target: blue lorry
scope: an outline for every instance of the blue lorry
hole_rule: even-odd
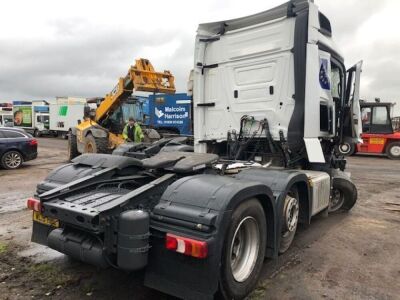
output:
[[[149,96],[147,101],[142,97],[138,100],[143,102],[144,125],[151,127],[162,133],[167,133],[185,135],[193,135],[192,124],[192,97],[187,95],[186,93],[177,93],[175,94],[154,94]]]

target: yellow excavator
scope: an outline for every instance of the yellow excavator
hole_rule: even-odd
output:
[[[68,151],[69,159],[72,159],[82,153],[109,153],[118,146],[123,143],[122,132],[125,123],[131,115],[133,102],[128,99],[134,91],[138,91],[158,93],[166,93],[171,94],[175,93],[175,89],[174,78],[170,71],[156,72],[149,60],[141,58],[136,60],[135,65],[130,67],[126,76],[119,79],[118,83],[115,87],[104,99],[97,108],[94,114],[86,110],[84,119],[75,127],[71,129],[69,136]]]

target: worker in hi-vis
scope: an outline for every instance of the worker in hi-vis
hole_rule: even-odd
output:
[[[135,120],[134,118],[130,117],[128,122],[124,128],[122,135],[125,141],[128,142],[132,142],[139,143],[143,141],[144,137],[144,135],[140,126]]]

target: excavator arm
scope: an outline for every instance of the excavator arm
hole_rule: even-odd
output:
[[[118,83],[110,93],[106,95],[105,99],[101,103],[96,112],[95,121],[99,123],[120,105],[122,100],[131,95],[133,91],[155,92],[172,94],[175,93],[175,89],[174,78],[169,71],[160,72],[156,72],[149,60],[141,58],[142,59],[137,59],[135,65],[131,66],[126,76],[119,78]]]

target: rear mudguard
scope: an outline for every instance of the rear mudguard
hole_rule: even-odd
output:
[[[312,216],[312,194],[307,175],[302,171],[286,169],[275,169],[251,168],[240,172],[235,178],[260,182],[271,188],[275,199],[277,212],[280,212],[277,219],[279,231],[281,227],[281,224],[284,200],[291,187],[296,186],[299,194],[300,208],[300,217],[299,222],[305,224],[309,224]],[[279,245],[280,239],[280,234],[277,234],[276,244]],[[275,255],[278,255],[276,251]]]
[[[279,245],[280,219],[282,207],[281,203],[287,192],[287,187],[297,182],[307,183],[307,177],[302,173],[282,170],[274,171],[260,169],[243,172],[235,178],[226,176],[212,175],[198,175],[183,178],[173,183],[164,193],[159,204],[154,208],[152,216],[152,227],[154,231],[150,253],[149,264],[146,269],[145,285],[185,299],[192,298],[212,298],[218,289],[222,250],[226,233],[229,227],[232,214],[235,208],[244,201],[251,198],[257,198],[263,206],[266,213],[267,225],[267,247],[266,256],[272,257],[277,256]],[[208,241],[209,255],[206,259],[197,259],[166,250],[164,244],[166,231],[189,237]]]
[[[51,171],[45,179],[37,185],[37,194],[39,195],[50,190],[55,189],[83,178],[86,178],[85,184],[86,184],[93,180],[100,180],[109,178],[117,172],[121,175],[128,175],[133,173],[142,168],[142,162],[133,158],[109,155],[110,154],[82,154],[72,160],[72,163],[62,165]],[[92,177],[87,177],[95,174],[104,169],[110,169],[110,172],[104,173],[100,175]]]

